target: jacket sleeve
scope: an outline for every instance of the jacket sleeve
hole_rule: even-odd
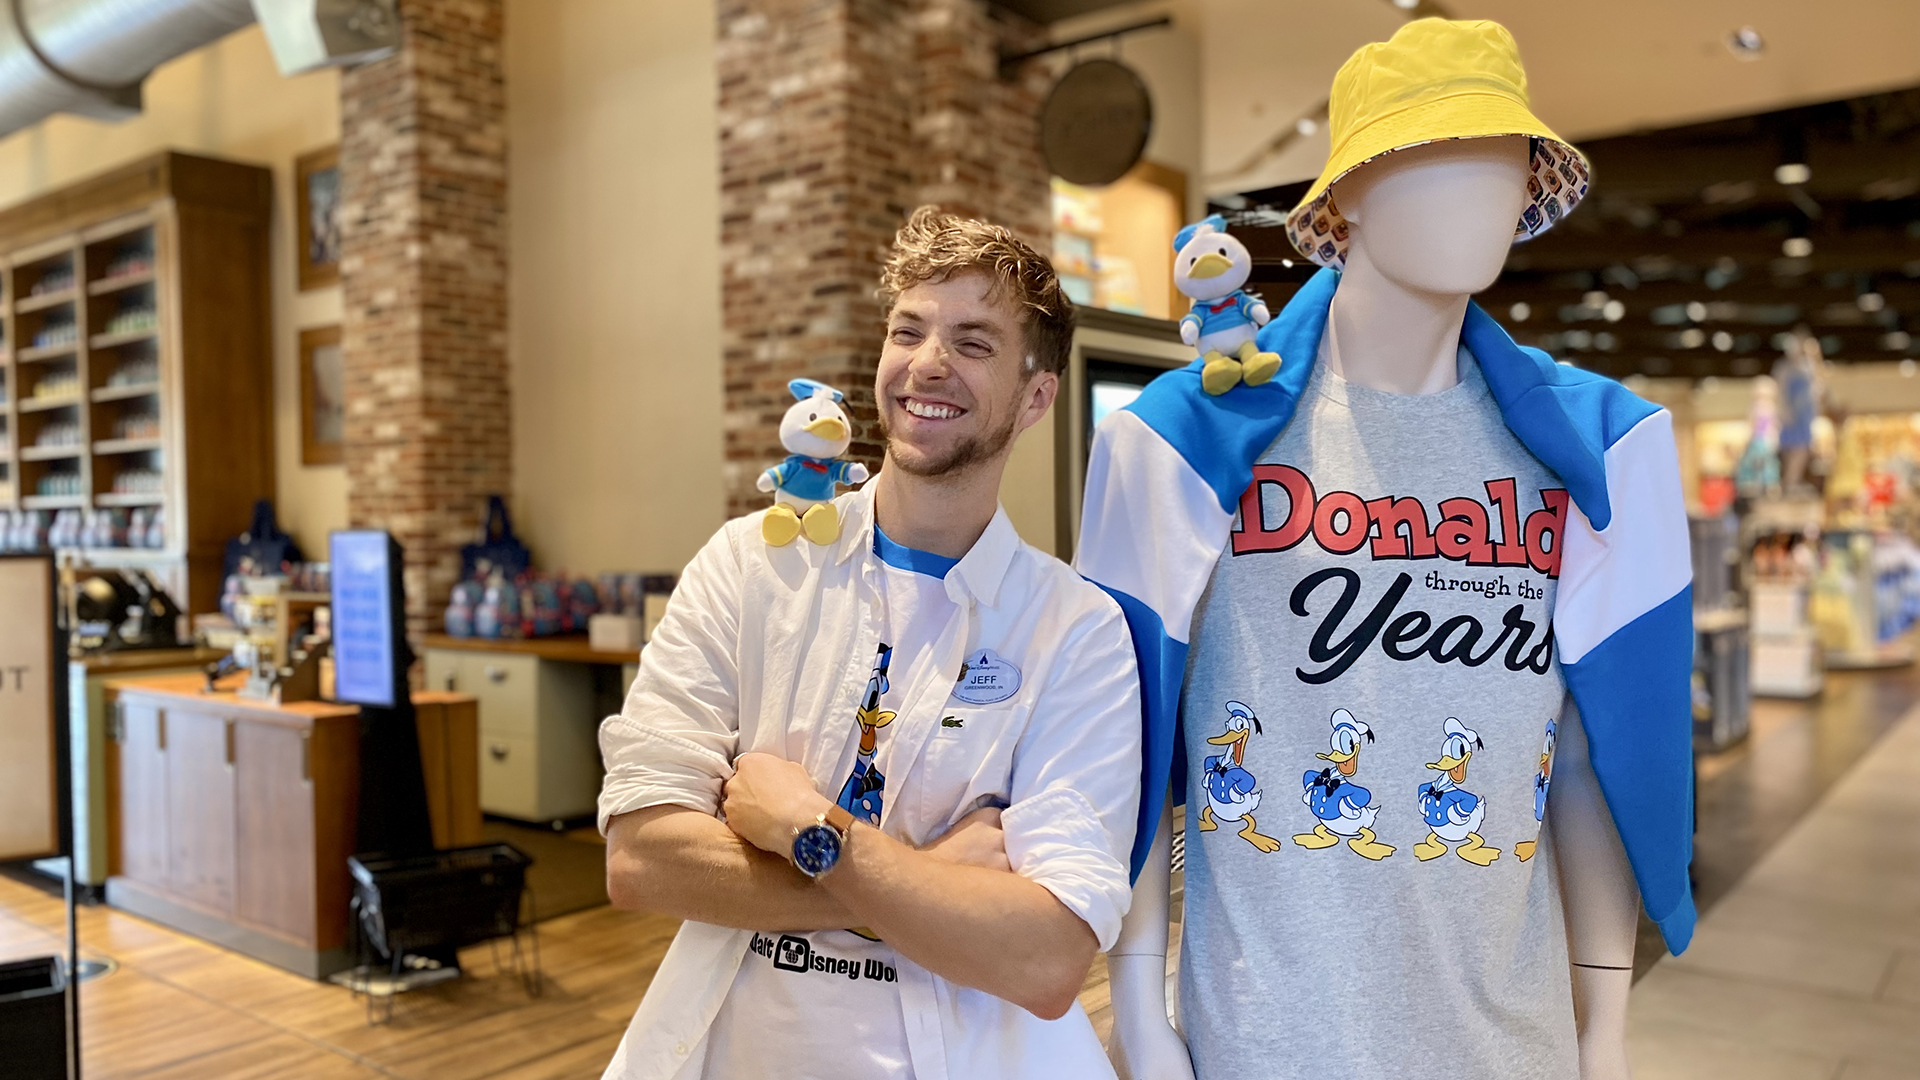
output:
[[[1011,869],[1048,889],[1093,930],[1103,951],[1115,940],[1132,895],[1128,861],[1134,842],[1138,807],[1141,734],[1139,685],[1126,627],[1119,609],[1096,593],[1087,615],[1078,620],[1056,652],[1045,687],[1034,701],[1033,714],[1015,749],[1008,804],[1001,821]],[[1073,585],[1092,594],[1091,588],[1076,580]]]
[[[1634,871],[1645,908],[1676,955],[1688,945],[1696,915],[1688,878],[1693,830],[1690,684],[1693,655],[1690,543],[1670,414],[1660,409],[1641,419],[1604,450],[1608,521],[1598,530],[1576,504],[1569,512],[1553,626],[1564,676],[1586,730],[1592,767]]]
[[[620,713],[603,721],[598,735],[606,772],[598,804],[598,824],[603,834],[611,817],[656,805],[677,805],[717,814],[723,782],[732,773],[739,717],[737,658],[741,569],[726,526],[714,535],[684,571],[662,619],[642,653],[640,669]]]

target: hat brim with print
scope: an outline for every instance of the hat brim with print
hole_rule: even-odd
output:
[[[1323,266],[1340,267],[1345,261],[1349,229],[1331,195],[1334,183],[1354,170],[1395,151],[1440,141],[1524,135],[1531,139],[1529,198],[1515,231],[1515,242],[1532,238],[1552,227],[1581,201],[1589,187],[1590,170],[1586,158],[1531,113],[1525,73],[1511,34],[1496,22],[1424,18],[1407,23],[1385,43],[1371,43],[1357,50],[1336,74],[1329,103],[1331,150],[1326,167],[1286,222],[1287,237],[1305,257]]]

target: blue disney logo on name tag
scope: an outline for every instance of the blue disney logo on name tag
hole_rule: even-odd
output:
[[[952,696],[965,703],[976,705],[988,705],[1006,701],[1017,693],[1021,685],[1021,672],[1017,667],[989,649],[983,649],[968,655]]]

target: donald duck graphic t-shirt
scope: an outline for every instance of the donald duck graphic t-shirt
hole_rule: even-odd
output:
[[[707,1076],[729,1080],[778,1077],[796,1080],[902,1080],[912,1077],[894,951],[861,928],[798,934],[758,933],[752,936],[731,990],[708,1032]],[[879,827],[887,800],[901,795],[888,781],[898,700],[893,687],[914,685],[913,671],[934,661],[933,648],[954,607],[943,581],[957,561],[895,543],[875,526],[875,551],[883,564],[885,627],[871,654],[872,668],[858,701],[849,703],[847,722],[859,731],[855,758],[835,800],[860,820]]]
[[[1197,609],[1181,714],[1186,743],[1186,867],[1180,1014],[1199,1080],[1318,1080],[1329,1075],[1428,1080],[1436,1076],[1577,1079],[1577,1053],[1558,879],[1544,840],[1553,739],[1567,701],[1550,630],[1567,493],[1506,427],[1474,360],[1463,348],[1458,385],[1437,394],[1406,397],[1352,386],[1318,363],[1292,421],[1259,460],[1232,535]]]

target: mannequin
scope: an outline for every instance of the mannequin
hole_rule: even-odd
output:
[[[1437,141],[1385,154],[1339,179],[1333,197],[1350,230],[1344,270],[1333,302],[1320,358],[1331,372],[1358,386],[1401,395],[1435,394],[1456,385],[1461,327],[1471,294],[1491,285],[1500,271],[1527,199],[1529,142],[1523,135]],[[1623,1080],[1630,1075],[1625,1049],[1625,1020],[1639,905],[1636,882],[1589,762],[1584,732],[1569,712],[1557,745],[1543,847],[1551,847],[1562,890],[1582,1080]],[[1184,1040],[1167,1019],[1166,978],[1171,817],[1165,810],[1135,889],[1133,904],[1109,958],[1114,1016],[1110,1053],[1122,1080],[1192,1080],[1193,1070]]]

